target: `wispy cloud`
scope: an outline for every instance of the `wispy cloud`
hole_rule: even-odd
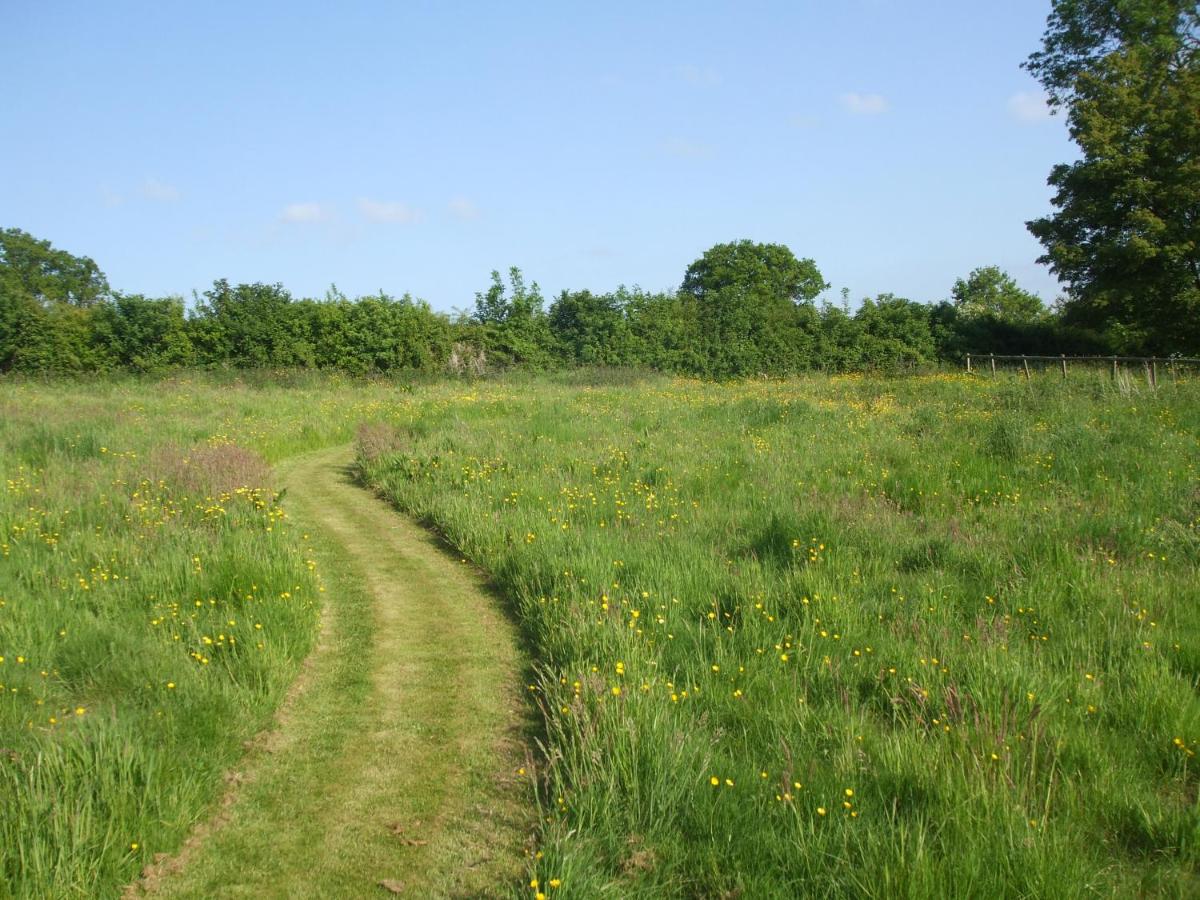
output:
[[[328,220],[331,215],[330,210],[321,204],[313,202],[293,203],[285,206],[280,215],[280,220],[285,223],[308,224],[319,223]]]
[[[676,72],[683,80],[691,84],[710,87],[721,84],[723,79],[717,71],[710,67],[703,67],[689,64],[677,67]]]
[[[364,197],[359,199],[357,203],[358,208],[363,217],[372,222],[385,223],[411,224],[420,220],[422,216],[421,211],[410,207],[404,203],[379,201]]]
[[[143,198],[154,202],[171,203],[178,201],[181,197],[181,193],[175,186],[149,176],[144,180],[139,188],[139,193]]]
[[[1027,92],[1023,91],[1014,94],[1007,100],[1007,106],[1010,116],[1018,122],[1029,124],[1043,121],[1051,117],[1051,110],[1047,103],[1047,96],[1044,91],[1038,92]]]
[[[850,112],[857,115],[877,115],[885,112],[888,108],[887,100],[882,95],[875,93],[850,92],[841,95],[840,101],[843,107]]]
[[[679,158],[692,159],[708,158],[714,155],[714,151],[711,146],[704,144],[682,139],[671,139],[663,142],[660,146],[661,151],[667,155]]]
[[[451,199],[448,204],[449,211],[454,218],[465,221],[474,220],[479,218],[481,214],[477,206],[469,200],[460,196]]]

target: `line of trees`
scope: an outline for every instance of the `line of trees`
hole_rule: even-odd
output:
[[[956,282],[947,301],[924,305],[886,293],[851,307],[816,301],[828,287],[812,259],[798,259],[783,245],[737,242],[713,246],[688,268],[677,291],[656,294],[622,288],[607,294],[565,291],[550,303],[514,267],[506,283],[496,271],[470,313],[451,318],[410,297],[371,296],[350,300],[333,289],[322,300],[294,299],[280,285],[216,283],[188,310],[180,298],[153,298],[113,292],[93,260],[68,254],[17,229],[0,230],[0,372],[80,372],[199,365],[333,368],[356,372],[475,370],[516,365],[539,370],[574,365],[635,366],[714,377],[916,365],[960,357],[964,352],[1200,354],[1200,8],[1194,0],[1053,0],[1041,48],[1023,64],[1044,86],[1053,109],[1064,110],[1080,158],[1052,169],[1054,213],[1027,223],[1046,251],[1041,258],[1066,284],[1066,295],[1053,312],[996,267],[983,267]]]
[[[215,283],[188,309],[180,297],[156,298],[113,291],[92,259],[74,256],[16,229],[0,230],[0,371],[33,373],[148,372],[188,366],[316,368],[354,373],[485,371],[516,367],[540,371],[580,365],[638,367],[710,377],[791,374],[813,369],[844,370],[922,366],[976,352],[1099,352],[1106,348],[1096,335],[1064,327],[1040,302],[996,267],[981,268],[955,283],[950,299],[930,306],[887,294],[863,301],[857,309],[816,301],[828,286],[812,259],[798,259],[784,246],[743,241],[713,246],[686,270],[679,291],[654,293],[622,287],[612,292],[564,291],[547,305],[536,283],[527,283],[517,267],[504,280],[497,271],[469,313],[449,316],[412,297],[381,294],[351,299],[332,288],[323,299],[293,298],[281,285]]]

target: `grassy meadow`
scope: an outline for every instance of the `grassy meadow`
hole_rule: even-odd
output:
[[[525,636],[534,672],[527,694],[545,723],[521,777],[541,820],[523,884],[499,887],[525,897],[1073,895],[1200,893],[1200,699],[1200,382],[1161,385],[1098,377],[827,377],[731,383],[589,374],[416,385],[309,376],[0,383],[0,896],[114,896],[160,853],[173,851],[194,824],[210,816],[246,740],[268,724],[314,641],[322,600],[321,573],[269,466],[290,456],[359,438],[361,477],[491,573]]]
[[[359,419],[377,414],[398,395],[395,387],[315,378],[258,384],[208,378],[151,381],[0,383],[0,810],[0,896],[113,896],[160,852],[173,851],[194,823],[207,816],[246,740],[266,725],[314,641],[322,587],[303,534],[291,526],[267,463],[306,449],[349,440]]]
[[[363,477],[491,572],[514,603],[539,673],[528,692],[545,716],[540,760],[526,772],[544,821],[527,891],[552,896],[962,896],[1197,895],[1200,857],[1200,698],[1200,391],[1193,380],[1151,391],[1140,381],[1046,374],[1031,380],[948,375],[890,380],[842,377],[719,385],[660,379],[610,385],[572,380],[483,384],[419,398],[362,442]]]

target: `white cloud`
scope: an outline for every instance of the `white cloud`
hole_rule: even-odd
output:
[[[363,217],[372,222],[410,224],[419,221],[422,216],[421,212],[402,203],[377,201],[367,198],[360,198],[357,204],[359,210]]]
[[[480,218],[480,210],[469,200],[463,197],[456,197],[449,201],[448,208],[452,216],[461,220],[474,220]]]
[[[714,153],[713,148],[707,145],[681,139],[672,139],[664,142],[660,145],[662,152],[673,157],[692,159],[699,159],[711,157]]]
[[[140,195],[145,199],[156,202],[169,203],[178,201],[181,196],[180,191],[174,186],[149,176],[143,182],[139,189]]]
[[[1048,119],[1051,115],[1051,110],[1047,103],[1047,96],[1044,91],[1034,92],[1027,92],[1023,91],[1014,94],[1007,100],[1007,106],[1010,116],[1021,123],[1036,123]]]
[[[303,202],[286,205],[280,215],[280,220],[287,223],[311,224],[326,221],[330,216],[329,211],[319,203],[311,202]]]
[[[885,112],[888,108],[887,100],[881,94],[869,93],[850,92],[840,96],[840,100],[844,108],[850,112],[859,115],[876,115]]]
[[[701,67],[693,65],[685,65],[677,68],[677,72],[682,79],[692,84],[706,86],[715,86],[722,83],[722,77],[717,71],[710,67]]]

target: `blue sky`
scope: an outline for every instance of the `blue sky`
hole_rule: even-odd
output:
[[[858,298],[887,291],[925,302],[946,298],[954,279],[981,265],[997,264],[1049,301],[1058,290],[1023,222],[1049,211],[1048,170],[1075,155],[1061,116],[1046,116],[1038,86],[1018,65],[1040,43],[1049,0],[1008,2],[678,3],[171,3],[0,2],[0,56],[10,80],[0,104],[0,227],[19,227],[72,252],[94,257],[119,291],[189,296],[217,279],[280,282],[297,295],[320,296],[333,281],[345,294],[412,292],[439,309],[468,308],[493,269],[517,265],[550,296],[564,288],[606,291],[622,283],[656,290],[677,287],[688,264],[714,243],[744,238],[781,243],[816,261],[827,281]]]

